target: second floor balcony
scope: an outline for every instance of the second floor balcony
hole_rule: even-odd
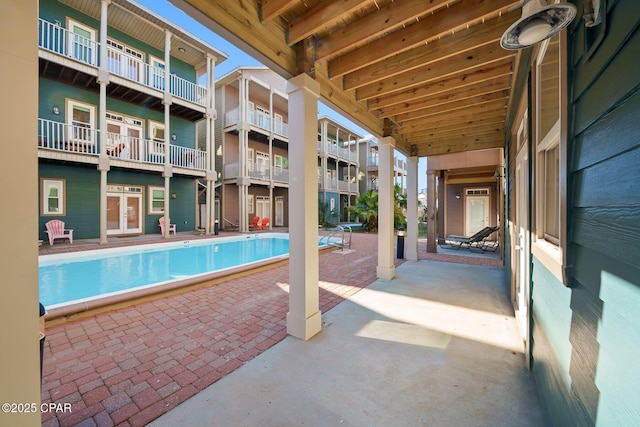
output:
[[[81,124],[69,124],[39,118],[38,125],[38,141],[39,157],[44,157],[63,160],[72,157],[76,161],[91,163],[96,163],[104,142],[106,155],[120,166],[143,169],[148,169],[150,165],[165,165],[165,142],[101,131],[92,127]],[[206,152],[202,150],[169,144],[169,162],[172,166],[193,171],[195,175],[201,175],[206,169]]]
[[[49,60],[61,62],[65,66],[75,67],[81,71],[85,66],[97,73],[97,69],[104,66],[111,75],[120,77],[129,82],[154,90],[162,92],[166,89],[174,97],[205,108],[207,100],[207,88],[173,74],[170,74],[168,88],[165,79],[165,70],[162,66],[148,64],[138,57],[129,53],[114,41],[108,41],[106,49],[106,56],[104,64],[100,55],[100,44],[92,40],[75,33],[71,32],[57,24],[39,18],[39,32],[38,43],[41,50],[55,54],[50,56]]]
[[[288,169],[275,166],[271,166],[254,162],[247,162],[247,174],[251,179],[255,180],[268,182],[272,179],[274,183],[288,184],[289,180],[289,171]],[[223,179],[237,179],[240,175],[240,167],[239,163],[224,164]]]
[[[272,117],[268,114],[255,109],[249,109],[247,119],[249,124],[266,132],[267,133],[272,132],[276,135],[288,139],[288,123],[278,120],[272,120]],[[225,127],[237,126],[240,122],[240,112],[239,107],[226,112],[224,124]]]
[[[336,191],[346,193],[358,193],[358,183],[356,182],[349,181],[332,178],[327,178],[323,180],[322,177],[318,177],[318,189],[321,190],[332,191]]]
[[[334,143],[325,143],[324,145],[322,141],[318,141],[318,153],[322,153],[324,152],[334,157],[354,163],[358,163],[358,154],[356,151],[343,147],[341,147]],[[323,151],[323,146],[325,148]]]

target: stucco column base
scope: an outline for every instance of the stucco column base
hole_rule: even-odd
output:
[[[395,266],[388,267],[378,266],[377,267],[377,277],[384,280],[390,280],[394,278],[395,278]]]
[[[287,333],[297,338],[307,341],[321,331],[321,324],[322,320],[320,311],[317,311],[307,318],[302,318],[297,316],[291,312],[287,313]]]

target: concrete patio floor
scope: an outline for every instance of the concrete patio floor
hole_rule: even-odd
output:
[[[477,256],[465,252],[426,254],[422,241],[419,262],[397,262],[398,277],[391,281],[376,281],[377,235],[356,234],[350,253],[333,252],[320,254],[320,308],[323,313],[323,332],[306,343],[286,335],[285,319],[288,305],[288,265],[281,265],[211,286],[111,310],[47,328],[42,399],[46,402],[73,404],[71,413],[43,413],[43,426],[102,425],[143,426],[155,421],[155,425],[205,425],[210,426],[279,425],[544,425],[531,374],[526,369],[513,314],[502,279],[501,265],[496,253]],[[77,250],[94,249],[96,242],[73,242]],[[45,252],[68,251],[69,244]]]
[[[153,422],[150,426],[328,426],[542,426],[544,422],[532,377],[525,367],[520,335],[506,294],[502,288],[502,269],[463,265],[451,269],[451,264],[437,261],[405,262],[397,268],[397,276],[393,281],[378,280],[355,294],[323,316],[323,332],[307,342],[289,337]]]

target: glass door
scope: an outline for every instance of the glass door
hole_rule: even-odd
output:
[[[142,188],[138,187],[110,186],[110,190],[107,194],[107,235],[138,234],[142,233]]]

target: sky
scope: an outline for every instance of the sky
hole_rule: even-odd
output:
[[[181,28],[192,35],[202,40],[228,56],[226,60],[216,66],[215,72],[216,78],[222,77],[238,67],[245,66],[261,66],[261,63],[209,29],[198,22],[166,0],[133,0],[137,3]],[[327,116],[346,127],[364,136],[370,133],[321,102],[318,103],[319,116]],[[419,191],[426,187],[426,164],[425,159],[421,158],[419,164],[418,185]]]

